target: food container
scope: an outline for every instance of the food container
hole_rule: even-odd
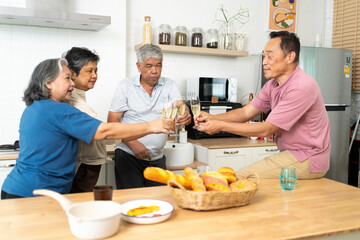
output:
[[[218,32],[216,29],[209,29],[206,34],[206,47],[209,48],[218,48],[219,39]]]
[[[191,39],[191,46],[194,47],[202,47],[203,45],[203,32],[201,28],[194,28],[193,31]]]
[[[186,46],[187,44],[187,31],[186,33],[187,29],[183,26],[177,26],[175,29],[175,45],[182,46]]]
[[[159,44],[169,45],[170,44],[171,36],[171,29],[170,25],[166,24],[162,24],[160,25],[159,38]]]
[[[172,196],[175,200],[178,205],[182,208],[195,210],[199,211],[204,210],[216,210],[242,206],[249,204],[252,198],[253,198],[260,186],[260,179],[257,173],[252,173],[245,177],[245,179],[252,181],[256,184],[256,188],[250,190],[238,192],[230,192],[208,191],[204,192],[187,190],[180,184],[173,180],[169,180],[168,185]],[[255,176],[255,179],[250,178],[251,176]]]

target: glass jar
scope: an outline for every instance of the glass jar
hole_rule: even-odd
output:
[[[201,28],[194,28],[193,31],[191,39],[191,46],[194,47],[202,47],[203,45],[203,33]]]
[[[175,34],[175,45],[182,46],[186,46],[187,44],[187,35],[186,31],[187,29],[183,26],[177,26],[175,29],[176,33]]]
[[[169,45],[170,44],[171,36],[171,29],[170,25],[166,24],[162,24],[160,25],[159,38],[159,44]]]
[[[218,36],[218,31],[215,29],[210,29],[207,31],[206,38],[206,47],[209,48],[218,48],[219,37]]]

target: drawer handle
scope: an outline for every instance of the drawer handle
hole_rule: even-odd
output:
[[[0,168],[12,168],[16,165],[14,164],[10,164],[6,165],[0,165]]]
[[[236,154],[240,152],[237,150],[235,151],[225,151],[222,153],[227,154]]]
[[[276,152],[280,150],[277,149],[265,149],[266,152]]]

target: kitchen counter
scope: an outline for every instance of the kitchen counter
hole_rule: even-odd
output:
[[[227,148],[256,147],[276,146],[276,143],[272,141],[256,140],[252,140],[248,138],[243,137],[239,138],[234,137],[231,137],[227,138],[215,138],[193,139],[188,138],[188,142],[202,146],[211,149]]]
[[[108,239],[120,239],[135,240],[143,238],[150,239],[196,239],[200,240],[215,239],[305,239],[330,236],[353,232],[357,236],[353,239],[359,239],[360,233],[360,189],[324,178],[316,180],[299,180],[295,190],[291,191],[282,190],[277,179],[263,179],[259,190],[249,205],[235,208],[213,211],[196,211],[182,209],[176,205],[167,186],[137,189],[115,190],[113,194],[113,200],[120,203],[131,200],[146,198],[158,199],[168,201],[174,204],[175,209],[172,215],[166,222],[150,225],[140,225],[128,223],[121,219],[119,231]],[[0,201],[0,239],[76,239],[71,233],[65,212],[56,201],[48,197],[7,200]],[[66,196],[74,202],[89,201],[93,199],[93,193],[67,194]]]

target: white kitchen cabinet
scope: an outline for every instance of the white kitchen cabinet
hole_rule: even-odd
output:
[[[252,163],[254,163],[265,158],[280,152],[277,147],[278,146],[268,146],[266,147],[253,147],[252,150]]]
[[[242,168],[251,164],[251,157],[252,155],[251,148],[229,148],[225,149],[209,149],[209,165],[212,170],[217,170],[221,167],[230,167],[236,171],[237,171]]]
[[[230,167],[236,171],[244,167],[248,166],[257,161],[261,160],[266,157],[270,156],[279,152],[276,146],[247,147],[231,148],[209,149],[206,147],[194,144],[195,152],[195,159],[199,161],[203,162],[209,165],[211,169],[215,171],[222,167]]]

